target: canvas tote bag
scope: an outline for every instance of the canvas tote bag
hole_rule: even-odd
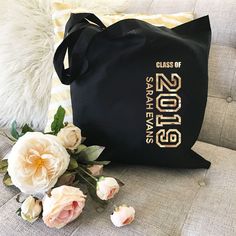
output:
[[[79,14],[72,14],[65,28],[65,38],[55,52],[54,61],[55,69],[62,83],[70,85],[72,102],[74,124],[81,128],[88,144],[99,144],[107,147],[100,159],[123,163],[156,165],[168,167],[191,168],[209,168],[210,163],[190,149],[198,138],[203,120],[207,97],[208,79],[208,58],[211,36],[211,32],[208,15],[184,24],[172,29],[154,26],[146,22],[135,19],[124,19],[107,28],[94,14],[86,13]],[[64,58],[68,50],[69,68],[64,68]]]

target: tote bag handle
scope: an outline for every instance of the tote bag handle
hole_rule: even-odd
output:
[[[94,35],[107,27],[93,14],[89,13],[81,13],[79,14],[71,14],[71,15],[66,25],[65,30],[64,39],[62,43],[58,47],[55,53],[53,61],[56,72],[62,83],[68,85],[87,70],[88,64],[85,58],[86,51],[91,40]],[[69,68],[65,69],[64,62],[65,56],[68,49],[69,61]],[[78,57],[80,59],[78,62]]]

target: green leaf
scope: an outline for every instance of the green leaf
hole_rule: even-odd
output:
[[[123,186],[125,185],[122,181],[117,178],[112,177],[115,179],[116,179],[116,180],[121,188]]]
[[[70,164],[69,162],[68,170],[72,170],[77,168],[78,167],[78,163],[77,162],[74,158],[70,158]]]
[[[16,121],[14,121],[11,126],[11,135],[16,139],[18,139],[20,136],[17,130],[17,125]]]
[[[3,181],[4,185],[8,186],[12,186],[13,184],[11,180],[11,178],[7,172],[4,176]]]
[[[4,160],[1,160],[0,163],[0,173],[6,173],[7,171],[8,166],[8,162],[5,158]]]
[[[76,154],[80,153],[81,151],[87,148],[87,146],[82,144],[80,144],[76,150],[75,153]]]
[[[99,165],[107,165],[112,161],[90,161],[92,162],[87,162],[87,164],[96,165],[94,164]]]
[[[105,148],[106,147],[99,146],[93,145],[95,146],[91,146],[83,149],[78,155],[78,160],[83,162],[84,160],[84,162],[89,161],[94,161],[98,158]]]
[[[22,131],[21,136],[28,132],[34,132],[34,130],[27,124],[26,124],[22,127]]]
[[[18,208],[18,210],[16,212],[17,215],[20,216],[21,216],[21,208]]]
[[[51,131],[55,132],[53,133],[56,134],[60,131],[60,129],[64,127],[63,120],[64,122],[65,113],[65,109],[61,106],[59,106],[59,107],[55,115],[54,114],[54,119],[51,125]]]
[[[17,140],[11,136],[10,136],[5,132],[1,132],[0,130],[0,135],[1,135],[7,138],[12,142],[16,142]]]
[[[19,193],[16,198],[16,201],[19,203],[23,203],[25,200],[26,199],[20,200],[21,196],[22,198],[22,193]]]

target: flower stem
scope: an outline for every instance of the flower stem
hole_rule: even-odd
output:
[[[78,166],[78,169],[82,170],[82,171],[93,179],[94,179],[97,183],[98,179],[92,175],[83,168]]]
[[[83,179],[95,189],[97,188],[85,178],[81,173],[77,172],[82,179]]]

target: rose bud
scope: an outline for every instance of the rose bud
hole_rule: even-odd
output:
[[[89,167],[88,168],[88,169],[91,173],[93,176],[98,176],[102,174],[103,170],[103,165],[93,165]]]
[[[82,140],[81,131],[79,128],[70,123],[68,125],[63,128],[58,132],[57,136],[60,140],[63,146],[68,149],[73,150],[75,150],[80,145]]]
[[[114,178],[110,177],[100,177],[97,183],[96,192],[97,196],[102,200],[108,200],[114,197],[115,194],[118,193],[120,187],[119,186],[118,182]]]
[[[38,219],[40,214],[41,214],[42,208],[41,201],[34,198],[35,197],[29,196],[23,203],[21,207],[21,217],[25,220],[31,223],[32,223]]]
[[[135,215],[135,211],[133,207],[129,207],[125,205],[121,205],[123,206],[116,207],[113,213],[110,217],[113,224],[117,227],[122,227],[122,226],[130,224],[134,219]]]

